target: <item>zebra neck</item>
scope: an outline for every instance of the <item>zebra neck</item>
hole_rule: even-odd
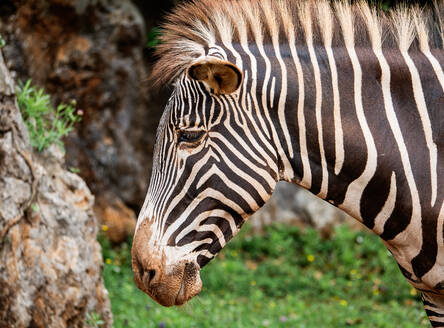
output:
[[[257,81],[256,94],[259,106],[274,125],[267,127],[271,138],[275,138],[283,180],[297,183],[322,198],[343,209],[387,239],[395,235],[413,219],[419,220],[424,211],[436,214],[442,202],[442,190],[437,187],[437,167],[431,164],[425,167],[413,160],[417,156],[432,160],[436,153],[436,146],[428,135],[439,141],[439,120],[433,121],[433,117],[439,119],[440,103],[429,98],[442,95],[442,87],[428,58],[418,50],[407,55],[396,49],[386,49],[382,54],[386,66],[379,55],[370,48],[360,48],[352,49],[281,45],[278,52],[271,46],[264,46],[262,52],[255,48],[250,51],[256,57],[253,70],[251,56],[242,55],[244,70]],[[396,216],[400,224],[393,229],[383,229],[378,221],[381,211],[386,211],[385,219]],[[414,210],[414,204],[419,205],[415,198],[419,189],[427,195],[428,208]],[[411,60],[422,83],[427,82],[427,92],[419,92],[412,69],[406,60]],[[443,51],[432,51],[439,62],[444,62]],[[401,197],[395,190],[407,190],[407,196]],[[427,105],[421,109],[420,96]]]

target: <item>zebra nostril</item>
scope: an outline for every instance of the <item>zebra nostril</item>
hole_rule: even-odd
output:
[[[141,272],[140,271],[140,276],[142,281],[146,288],[149,288],[151,283],[152,283],[156,275],[156,270],[152,269],[149,269],[149,270]]]
[[[156,271],[155,269],[151,269],[145,270],[142,268],[140,268],[139,271],[139,276],[140,280],[144,286],[145,288],[149,289],[156,275]]]
[[[149,271],[148,269],[148,283],[150,283],[154,278],[156,274],[156,271],[154,269],[150,269]]]

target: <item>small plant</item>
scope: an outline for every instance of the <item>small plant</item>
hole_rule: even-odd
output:
[[[86,324],[91,328],[98,328],[102,326],[105,322],[101,319],[100,315],[95,312],[91,312],[93,313],[87,313],[86,316]]]
[[[147,40],[146,47],[150,49],[155,48],[160,42],[159,36],[161,35],[161,29],[157,27],[155,27],[151,29],[147,36]]]
[[[17,89],[17,96],[18,104],[28,131],[29,132],[31,145],[40,152],[54,143],[64,149],[62,138],[68,135],[73,129],[74,124],[80,121],[82,112],[75,109],[76,103],[74,100],[69,104],[59,104],[55,109],[51,104],[49,95],[44,93],[43,88],[37,88],[31,85],[31,79],[24,84],[21,83]]]
[[[69,171],[75,174],[80,174],[81,172],[81,170],[79,168],[75,167],[69,167]]]
[[[3,38],[1,34],[0,37],[0,49],[2,49],[6,44],[6,42]]]

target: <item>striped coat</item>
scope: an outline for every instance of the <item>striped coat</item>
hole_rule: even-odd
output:
[[[137,285],[163,305],[182,304],[201,290],[199,271],[238,231],[247,217],[260,208],[269,198],[277,181],[296,183],[348,213],[378,234],[397,261],[406,279],[422,293],[426,310],[433,325],[444,327],[444,64],[442,13],[439,5],[432,11],[401,7],[389,14],[380,13],[362,3],[353,6],[340,2],[331,5],[325,1],[257,0],[223,1],[201,0],[177,8],[169,17],[165,26],[154,76],[160,83],[174,82],[174,90],[159,126],[152,179],[145,203],[140,213],[133,246],[133,265]]]

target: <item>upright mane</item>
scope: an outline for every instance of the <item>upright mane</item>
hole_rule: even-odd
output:
[[[438,0],[433,8],[423,9],[402,5],[388,12],[372,7],[362,1],[351,5],[347,2],[336,2],[304,0],[195,0],[178,6],[167,18],[162,27],[161,43],[157,48],[156,54],[159,59],[154,68],[152,77],[156,83],[169,83],[186,70],[197,58],[205,55],[207,49],[214,45],[224,45],[242,42],[258,42],[271,43],[272,37],[277,35],[280,42],[292,40],[298,44],[306,44],[308,39],[315,45],[343,46],[350,42],[358,48],[377,44],[380,48],[391,48],[396,47],[406,51],[418,48],[443,48],[444,40],[443,26],[444,14],[444,1]]]

